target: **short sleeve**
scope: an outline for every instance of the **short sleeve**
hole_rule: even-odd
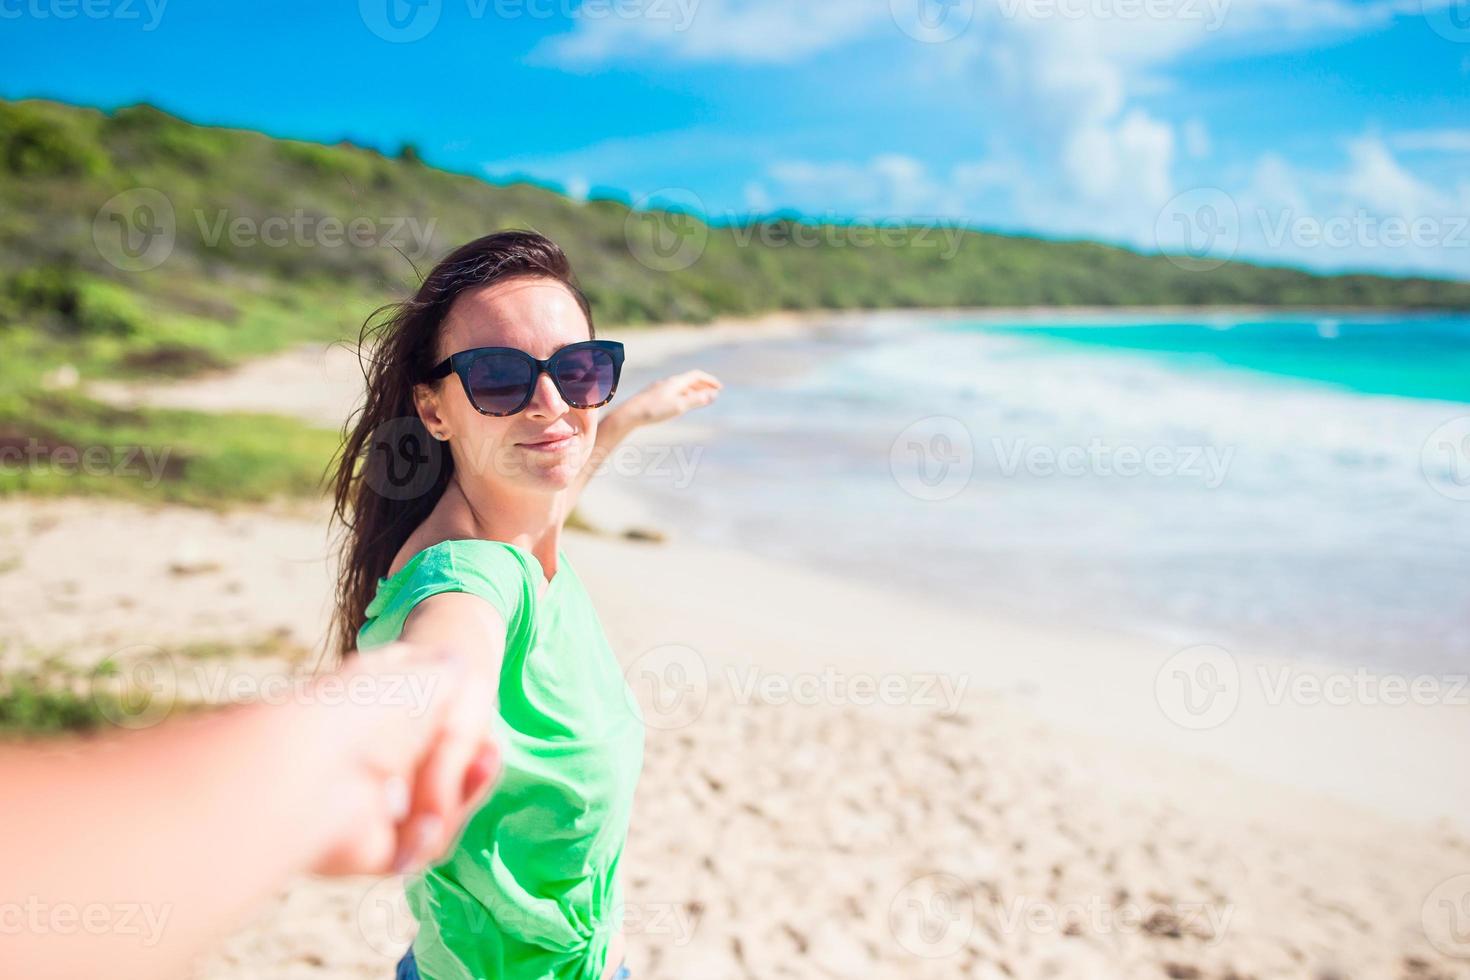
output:
[[[366,620],[358,635],[359,648],[366,649],[397,640],[411,611],[427,597],[446,592],[464,592],[484,598],[500,613],[507,626],[506,647],[529,632],[534,600],[534,588],[522,554],[507,543],[483,540],[449,540],[422,550],[392,578],[385,581],[366,611]]]

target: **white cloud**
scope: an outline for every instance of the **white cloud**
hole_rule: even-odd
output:
[[[1017,180],[1017,172],[1009,162],[998,160],[971,161],[952,166],[945,174],[935,174],[924,161],[900,154],[881,154],[863,162],[788,160],[770,165],[760,189],[766,195],[766,183],[773,185],[779,202],[815,217],[839,218],[857,214],[876,219],[924,218],[958,220],[972,220],[977,212],[976,201],[995,189],[1007,189]]]
[[[569,68],[633,57],[664,55],[685,62],[789,63],[824,50],[835,48],[868,34],[886,19],[887,3],[876,0],[805,0],[801,2],[774,2],[770,0],[646,0],[642,3],[585,5],[572,31],[546,40],[533,52],[532,60],[546,60]],[[596,17],[585,12],[607,9]]]
[[[1424,7],[1452,5],[1456,0],[1154,0],[1145,3],[1097,0],[973,0],[973,21],[955,42],[921,44],[906,33],[889,0],[633,0],[629,2],[580,4],[572,31],[546,40],[534,51],[534,58],[572,67],[661,54],[682,62],[789,63],[866,38],[883,38],[924,51],[924,60],[953,60],[965,42],[992,30],[1039,30],[1076,40],[1102,36],[1097,48],[1123,63],[1159,63],[1214,38],[1249,37],[1253,44],[1280,48],[1326,32],[1356,32],[1384,25],[1397,16],[1421,16]]]
[[[1350,141],[1348,148],[1349,167],[1341,182],[1345,199],[1357,202],[1375,213],[1416,216],[1443,209],[1450,202],[1404,169],[1379,138],[1365,136]]]
[[[1178,159],[1204,161],[1216,153],[1205,119],[1172,120],[1140,103],[1172,90],[1171,73],[1200,59],[1288,50],[1379,29],[1399,17],[1422,17],[1421,0],[1042,0],[975,0],[975,21],[948,43],[921,44],[902,32],[885,0],[674,0],[689,16],[683,24],[643,18],[581,17],[573,31],[543,43],[536,57],[572,67],[653,56],[680,63],[790,64],[860,41],[887,43],[884,66],[919,99],[983,117],[986,154],[943,170],[904,152],[881,153],[865,161],[784,159],[742,189],[746,204],[757,211],[790,206],[814,215],[941,216],[1154,247],[1160,213],[1177,193]],[[1225,188],[1236,201],[1304,215],[1331,216],[1352,208],[1390,215],[1424,215],[1450,206],[1466,211],[1462,192],[1438,191],[1403,165],[1392,151],[1470,152],[1470,130],[1433,130],[1350,141],[1341,164],[1324,172],[1306,172],[1275,155],[1263,156],[1245,183]],[[1452,254],[1441,248],[1437,254],[1404,249],[1382,258],[1389,264],[1426,261],[1463,269],[1466,248]],[[1317,263],[1345,259],[1318,249],[1296,258]],[[598,154],[581,154],[575,162],[585,168]],[[1246,236],[1243,249],[1261,244]]]
[[[1470,129],[1442,129],[1440,130],[1422,130],[1402,132],[1390,137],[1392,145],[1397,149],[1408,152],[1420,151],[1450,153],[1470,153]]]
[[[908,212],[932,203],[933,186],[924,164],[914,158],[897,154],[884,154],[863,162],[842,161],[818,162],[803,160],[780,161],[768,168],[768,176],[781,190],[783,199],[804,202],[796,206],[809,210],[832,212],[836,209],[858,209],[890,215]]]
[[[564,184],[564,191],[567,196],[577,201],[586,201],[590,190],[590,183],[584,175],[576,174],[566,180]]]
[[[1202,159],[1210,156],[1212,145],[1208,130],[1201,120],[1195,118],[1187,121],[1183,129],[1183,139],[1186,152],[1191,159]]]
[[[1170,173],[1173,158],[1174,136],[1172,127],[1150,117],[1141,110],[1130,110],[1117,124],[1089,123],[1075,130],[1064,151],[1063,162],[1073,187],[1084,201],[1095,206],[1123,198],[1156,207],[1167,201],[1173,191]]]
[[[1348,140],[1339,166],[1315,171],[1292,165],[1274,154],[1262,155],[1247,186],[1232,195],[1239,206],[1239,254],[1301,263],[1326,269],[1371,268],[1426,272],[1470,278],[1470,182],[1455,188],[1441,188],[1408,170],[1379,136],[1364,135]]]
[[[752,212],[761,213],[770,212],[774,207],[773,202],[764,184],[757,181],[749,181],[744,185],[743,192],[745,206]]]

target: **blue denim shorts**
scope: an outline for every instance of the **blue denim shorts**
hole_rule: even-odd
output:
[[[403,957],[398,963],[396,969],[395,980],[420,980],[411,945]],[[628,968],[624,962],[615,974],[612,980],[630,980],[631,974]]]

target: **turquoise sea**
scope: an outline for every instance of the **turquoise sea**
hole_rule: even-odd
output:
[[[1398,670],[1463,670],[1470,661],[1470,317],[1462,315],[1236,314],[973,317],[890,313],[807,337],[729,344],[666,363],[647,377],[695,365],[715,372],[726,385],[719,401],[697,419],[706,434],[684,449],[697,465],[677,480],[655,465],[630,478],[678,533],[871,579],[882,585],[1015,616],[1144,633],[1185,646],[1198,643]],[[629,383],[640,383],[635,339],[630,345]]]
[[[1009,328],[1028,331],[1030,336],[1154,356],[1186,370],[1192,367],[1227,366],[1336,385],[1359,392],[1470,403],[1470,316],[1459,314],[1387,315],[1308,314],[1270,314],[1252,317],[1216,316],[1188,319],[1174,317],[1144,322],[1126,318],[1105,318]],[[1004,331],[1007,327],[1001,324],[960,322],[955,329]]]

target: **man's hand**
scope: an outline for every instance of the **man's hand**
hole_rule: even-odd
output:
[[[500,751],[492,738],[490,720],[497,709],[491,677],[484,671],[467,669],[467,662],[443,649],[432,650],[401,643],[356,656],[341,672],[344,683],[379,693],[373,701],[355,707],[361,715],[362,737],[345,763],[355,769],[362,802],[358,816],[311,869],[318,874],[376,874],[416,871],[448,854],[464,824],[482,802],[500,770]],[[411,693],[421,694],[421,703],[415,703]],[[411,676],[418,684],[401,683]]]

